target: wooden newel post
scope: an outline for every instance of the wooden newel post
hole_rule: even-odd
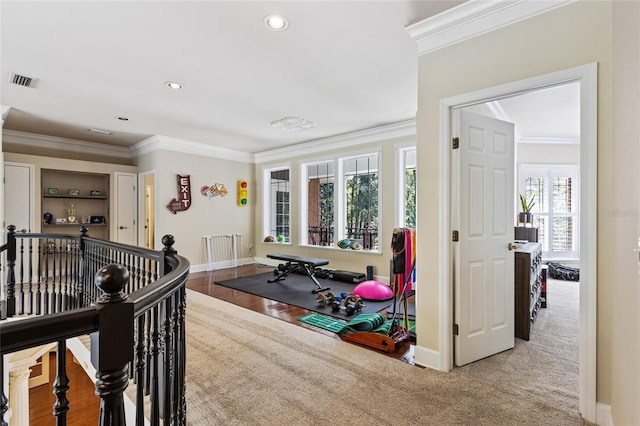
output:
[[[172,234],[163,235],[162,242],[164,246],[162,250],[165,254],[164,275],[170,272],[174,269],[178,262],[175,256],[177,252],[173,247],[175,242],[175,238]]]
[[[99,331],[91,334],[91,360],[96,370],[96,395],[101,398],[100,420],[99,426],[117,426],[126,425],[123,394],[128,384],[128,371],[129,363],[133,360],[134,346],[134,306],[132,302],[122,290],[129,279],[129,273],[125,267],[119,264],[109,264],[98,271],[95,278],[95,284],[105,293],[96,300],[99,322]]]

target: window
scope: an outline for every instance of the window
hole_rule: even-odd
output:
[[[264,171],[265,199],[264,204],[265,236],[269,235],[279,239],[283,242],[290,242],[290,167],[286,167],[266,169]]]
[[[344,187],[344,216],[345,221],[344,232],[340,237],[360,242],[364,249],[377,249],[378,243],[378,215],[379,207],[378,157],[377,153],[372,155],[343,159],[342,164]]]
[[[379,154],[375,152],[354,156],[301,164],[301,218],[301,244],[307,245],[335,247],[339,240],[348,239],[361,244],[364,250],[378,250],[378,234],[380,201],[379,172]]]
[[[401,227],[416,228],[416,185],[417,181],[416,166],[416,149],[414,145],[409,147],[397,148],[396,155],[398,176],[396,193],[397,197],[396,201],[397,211],[396,224]]]
[[[303,229],[302,234],[306,234],[307,238],[303,244],[322,246],[333,246],[334,220],[334,161],[320,162],[322,163],[309,164],[305,166],[306,178],[305,186],[307,190],[307,203],[306,218],[307,228],[305,233]]]
[[[577,210],[578,178],[578,166],[558,166],[554,165],[542,166],[535,166],[521,166],[520,173],[520,191],[528,200],[534,197],[535,204],[532,209],[534,226],[538,226],[539,240],[542,244],[543,254],[547,259],[560,258],[578,258],[578,222],[579,218]]]

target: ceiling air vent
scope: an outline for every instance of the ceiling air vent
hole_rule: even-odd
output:
[[[33,87],[37,79],[14,73],[10,73],[9,80],[10,83],[26,87]]]

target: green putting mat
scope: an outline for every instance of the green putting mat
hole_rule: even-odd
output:
[[[330,331],[336,333],[340,332],[344,327],[347,322],[345,321],[315,313],[310,313],[298,318],[298,322],[299,321]]]
[[[336,333],[346,334],[349,332],[362,331],[387,332],[392,321],[383,321],[385,324],[379,324],[374,321],[380,319],[374,314],[362,314],[353,320],[349,322],[315,313],[310,313],[298,318],[299,321]],[[409,320],[409,332],[415,333],[415,321]],[[362,324],[369,325],[369,329],[359,329]],[[381,314],[377,314],[382,318]]]

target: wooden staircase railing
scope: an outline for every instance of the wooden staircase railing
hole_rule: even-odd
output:
[[[52,411],[58,425],[65,425],[70,405],[66,395],[69,388],[65,367],[66,339],[91,334],[91,361],[96,370],[96,394],[101,400],[100,418],[95,421],[101,425],[125,425],[123,393],[128,386],[135,386],[136,425],[145,425],[145,403],[150,414],[146,420],[152,425],[186,425],[185,374],[185,341],[186,283],[189,273],[189,261],[173,250],[174,238],[168,234],[163,239],[164,249],[157,251],[90,238],[84,226],[79,236],[51,234],[16,234],[14,226],[9,226],[5,245],[0,247],[2,279],[1,317],[6,319],[0,321],[0,356],[4,357],[21,350],[57,342],[57,372],[53,387],[56,398]],[[3,371],[5,362],[0,362],[0,425],[5,425],[10,402],[3,391],[7,372]]]

